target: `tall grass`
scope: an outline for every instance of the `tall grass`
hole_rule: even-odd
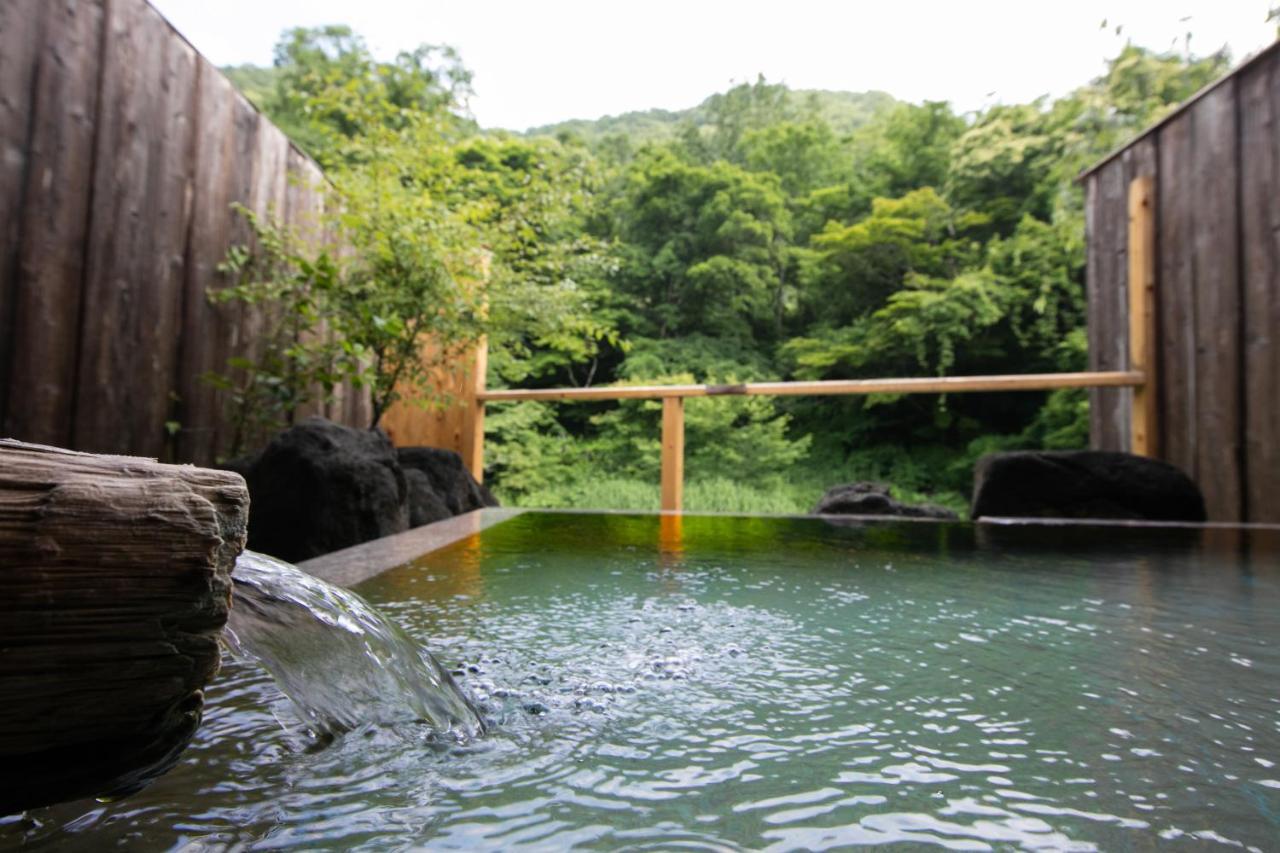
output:
[[[799,514],[809,513],[828,488],[845,483],[869,480],[891,484],[895,498],[908,503],[929,503],[946,507],[964,515],[969,501],[959,488],[949,487],[967,478],[967,460],[958,460],[954,450],[926,450],[911,452],[879,448],[853,454],[836,464],[798,466],[775,478],[753,483],[722,476],[692,478],[685,483],[684,507],[687,511],[700,512]],[[661,505],[658,479],[646,480],[580,469],[568,470],[551,484],[520,494],[505,493],[499,482],[495,491],[505,505],[532,508],[601,509],[653,511]]]

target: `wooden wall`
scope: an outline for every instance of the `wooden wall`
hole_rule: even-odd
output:
[[[224,282],[216,268],[233,244],[248,242],[250,235],[233,202],[316,234],[325,201],[323,174],[143,0],[4,0],[0,5],[0,436],[97,452],[117,452],[209,464],[227,449],[222,396],[199,378],[208,371],[224,371],[229,356],[251,354],[267,316],[237,304],[210,306],[206,291]],[[367,395],[346,392],[322,413],[341,422],[364,425],[370,420]],[[175,435],[165,429],[166,421],[180,424]]]
[[[1202,487],[1212,520],[1280,522],[1280,41],[1196,97],[1183,108],[1085,175],[1090,370],[1122,369],[1128,366],[1128,340],[1126,195],[1129,181],[1138,174],[1155,176],[1157,201],[1160,456],[1189,473]],[[1093,390],[1091,433],[1095,448],[1128,450],[1130,390]]]

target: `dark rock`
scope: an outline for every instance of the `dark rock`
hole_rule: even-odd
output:
[[[1126,453],[1099,451],[1024,451],[994,454],[982,458],[975,468],[972,516],[1115,519],[1202,522],[1207,518],[1203,498],[1196,484],[1179,469],[1167,463]]]
[[[482,508],[498,506],[498,502],[484,486],[478,483],[466,469],[459,454],[452,451],[427,447],[407,447],[398,449],[399,463],[407,472],[411,470],[421,472],[429,483],[430,489],[446,507],[452,516]],[[423,509],[423,518],[430,514],[430,509]]]
[[[409,520],[410,527],[417,527],[448,518],[454,515],[434,489],[430,480],[424,472],[415,468],[403,468],[408,490]]]
[[[250,464],[237,463],[251,494],[248,548],[295,562],[406,530],[409,525],[408,485],[390,440],[380,431],[352,429],[314,416],[278,434]]]
[[[868,482],[858,482],[833,487],[826,492],[813,509],[813,515],[893,516],[919,518],[958,519],[957,514],[945,508],[931,505],[912,505],[899,502],[891,496],[891,488],[887,485]]]

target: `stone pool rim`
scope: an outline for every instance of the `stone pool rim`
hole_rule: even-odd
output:
[[[1006,528],[1011,527],[1082,528],[1093,527],[1154,530],[1261,531],[1280,533],[1280,524],[1266,523],[1138,521],[1134,520],[1001,517],[985,517],[969,520],[872,516],[757,513],[648,511],[642,510],[516,508],[498,507],[477,509],[454,517],[329,553],[298,563],[299,568],[328,582],[350,587],[419,558],[452,545],[526,513],[566,515],[610,515],[672,517],[726,517],[819,520],[840,525],[882,524],[963,525]]]

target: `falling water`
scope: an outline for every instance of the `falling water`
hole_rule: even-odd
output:
[[[466,740],[483,733],[484,725],[477,711],[436,659],[358,595],[314,577],[285,562],[247,550],[239,556],[234,573],[234,602],[223,637],[234,655],[255,662],[269,672],[316,736],[327,737],[367,723],[425,722],[437,731]]]

